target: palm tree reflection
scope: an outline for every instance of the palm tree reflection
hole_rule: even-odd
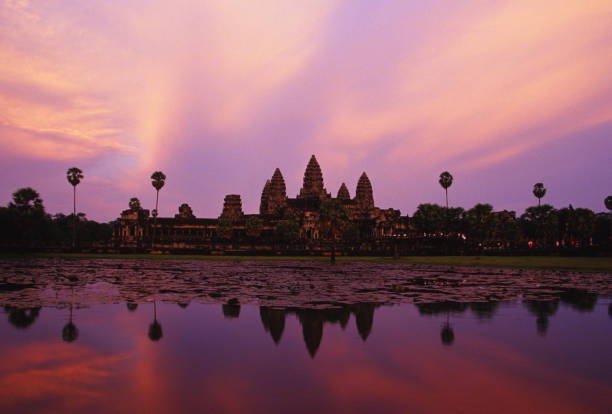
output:
[[[447,312],[447,320],[444,324],[441,331],[441,340],[443,344],[449,346],[453,344],[454,340],[454,332],[450,323],[449,319],[449,315]]]
[[[154,319],[153,323],[151,323],[149,327],[148,336],[151,341],[159,341],[163,336],[162,328],[161,324],[157,321],[156,314],[156,301],[154,301]]]
[[[16,328],[21,329],[26,329],[30,327],[36,320],[38,318],[41,307],[25,308],[20,308],[12,306],[4,306],[4,311],[8,313],[8,320],[10,324]]]
[[[546,301],[540,301],[530,300],[525,302],[527,309],[532,315],[536,316],[536,322],[537,330],[540,335],[545,336],[548,329],[549,323],[549,317],[553,316],[557,312],[559,304],[559,298],[554,300]]]
[[[446,321],[443,323],[440,335],[442,344],[449,346],[453,344],[455,336],[450,320],[450,313],[464,313],[469,307],[476,314],[478,318],[486,318],[492,316],[496,308],[497,304],[487,302],[475,303],[470,304],[461,302],[451,301],[442,301],[444,302],[430,303],[422,303],[416,304],[419,314],[427,316],[446,314]]]
[[[78,329],[73,322],[73,307],[74,291],[74,287],[71,287],[71,298],[70,309],[69,322],[63,327],[62,332],[62,338],[64,342],[70,343],[74,341],[78,338],[79,333]]]
[[[62,332],[62,337],[63,341],[70,343],[74,341],[78,338],[79,332],[78,328],[75,325],[72,320],[73,305],[71,302],[70,307],[70,311],[69,322],[63,327]]]

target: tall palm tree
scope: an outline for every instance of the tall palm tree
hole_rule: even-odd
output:
[[[342,233],[349,221],[349,217],[340,200],[336,199],[331,199],[326,201],[321,205],[319,218],[321,226],[328,234],[332,241],[332,250],[330,258],[330,263],[335,263],[335,257],[336,237]]]
[[[546,193],[546,189],[544,188],[544,184],[540,182],[541,183],[536,183],[533,188],[533,193],[538,199],[538,206],[542,205],[541,204],[541,198],[543,198],[544,197]]]
[[[447,171],[445,171],[440,174],[439,180],[439,184],[444,188],[446,196],[446,207],[448,210],[448,188],[452,185],[453,181],[453,176]]]
[[[612,212],[612,195],[607,197],[606,198],[604,201],[606,208]],[[610,218],[611,230],[611,236],[609,237],[612,237],[612,213]],[[612,310],[612,307],[611,308]]]
[[[67,179],[69,183],[73,186],[73,233],[72,248],[74,249],[76,246],[76,187],[84,177],[82,172],[83,171],[76,167],[72,167],[67,170]]]
[[[154,221],[152,236],[152,240],[151,247],[153,248],[155,240],[156,223],[156,219],[158,215],[158,206],[159,192],[165,183],[166,175],[160,171],[155,171],[151,176],[152,181],[152,185],[156,190],[156,202],[155,209],[153,213]]]

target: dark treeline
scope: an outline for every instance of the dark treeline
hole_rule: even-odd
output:
[[[470,244],[476,244],[482,247],[498,246],[502,243],[509,247],[515,247],[519,244],[545,248],[558,247],[584,247],[592,245],[604,246],[610,242],[611,226],[609,213],[596,213],[589,209],[570,206],[559,209],[547,204],[529,207],[519,216],[513,211],[494,211],[490,204],[478,204],[468,210],[459,207],[448,208],[433,204],[420,204],[410,221],[410,225],[418,235],[425,237],[443,236],[448,237],[460,237]]]
[[[82,242],[107,241],[112,237],[112,223],[100,223],[87,219],[84,213],[66,215],[61,213],[53,215],[46,213],[42,200],[37,192],[31,188],[23,188],[13,193],[13,201],[9,203],[7,207],[0,207],[0,240],[4,246],[30,246],[55,244],[65,246],[70,246],[73,239],[74,224],[76,224],[76,238]]]
[[[415,244],[439,243],[442,253],[476,253],[488,251],[538,249],[542,250],[588,248],[606,251],[612,249],[612,226],[610,213],[596,213],[589,209],[570,206],[557,209],[547,203],[529,207],[520,216],[514,211],[495,211],[491,204],[478,204],[467,210],[460,207],[446,207],[435,204],[420,204],[412,217],[402,217],[403,227],[395,230],[392,237],[410,240],[421,240]],[[97,242],[110,245],[116,222],[100,223],[87,219],[84,213],[51,215],[45,212],[43,201],[33,188],[22,188],[13,193],[13,201],[6,207],[0,207],[0,244],[5,247],[70,247],[74,237],[74,228],[76,224],[76,239],[81,247]],[[334,234],[326,238],[336,240],[346,246],[366,241],[365,233],[337,213],[322,215],[322,219],[329,216],[334,218],[323,220],[322,231],[326,228]],[[273,237],[287,242],[298,241],[299,225],[295,217],[286,217],[276,225]],[[253,216],[246,222],[245,235],[251,238],[261,239],[262,222],[258,217]],[[216,232],[218,237],[229,242],[237,237],[232,231],[232,225],[220,219]],[[443,245],[460,247],[448,252],[443,249]],[[335,210],[343,210],[340,205]]]

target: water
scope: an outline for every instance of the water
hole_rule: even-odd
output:
[[[551,286],[539,286],[542,297],[535,302],[531,296],[541,280],[595,278],[603,289],[602,276],[530,273],[533,285],[498,302],[433,301],[449,288],[420,282],[410,285],[411,278],[423,278],[424,267],[394,276],[394,284],[409,287],[389,291],[385,285],[356,294],[376,301],[351,300],[346,288],[326,271],[306,264],[282,264],[276,269],[282,282],[289,272],[304,292],[280,294],[279,280],[265,288],[231,289],[225,285],[207,286],[217,273],[239,272],[243,278],[262,269],[250,264],[171,263],[159,278],[149,275],[160,262],[118,267],[117,260],[91,263],[34,261],[25,266],[5,261],[0,284],[0,303],[5,307],[0,316],[0,412],[299,412],[609,412],[612,405],[612,300],[607,296],[567,286],[551,294]],[[367,269],[392,275],[403,270],[379,264],[371,268],[348,265],[338,270],[338,277],[359,277]],[[477,272],[470,270],[456,290],[485,291],[468,286],[470,279],[482,280],[484,273],[499,274],[492,270]],[[328,288],[322,297],[335,304],[324,306],[310,286],[322,284]],[[425,279],[449,278],[449,273],[436,268]],[[192,286],[185,282],[205,274],[207,279]],[[102,273],[115,279],[115,283],[97,280]],[[265,264],[268,279],[277,264]],[[155,284],[165,279],[176,280],[172,286]],[[70,281],[71,269],[81,276]],[[296,307],[290,303],[290,297],[296,297]]]

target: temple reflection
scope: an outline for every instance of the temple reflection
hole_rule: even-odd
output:
[[[491,319],[494,315],[498,307],[500,302],[492,302],[473,302],[469,305],[472,312],[478,319]]]
[[[279,345],[278,344],[282,336],[284,330],[285,324],[285,320],[286,310],[284,309],[271,308],[262,306],[258,309],[260,309],[260,317],[263,325],[266,332],[269,332],[275,344]]]
[[[222,311],[225,318],[229,318],[230,319],[239,317],[241,308],[238,300],[236,299],[232,299],[227,302],[227,303],[222,305]]]
[[[370,334],[373,326],[374,314],[375,309],[381,305],[373,303],[364,303],[362,304],[346,305],[339,308],[321,309],[309,309],[260,307],[260,317],[265,331],[269,332],[275,344],[279,344],[285,325],[286,315],[290,314],[294,314],[297,318],[302,328],[303,338],[308,352],[313,359],[320,346],[323,336],[324,324],[339,324],[344,330],[348,323],[351,313],[355,316],[357,330],[361,338],[365,341]]]

